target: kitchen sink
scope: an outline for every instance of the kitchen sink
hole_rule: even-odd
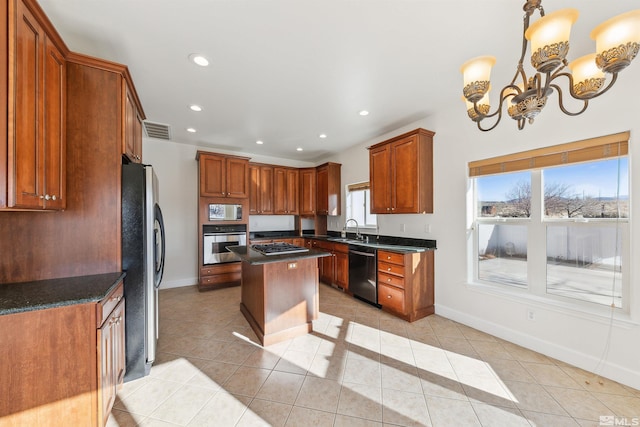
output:
[[[353,243],[361,243],[363,242],[355,239],[343,238],[328,238],[327,240],[334,242]]]

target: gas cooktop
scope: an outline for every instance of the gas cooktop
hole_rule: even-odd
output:
[[[251,248],[265,255],[276,255],[307,252],[310,250],[308,248],[297,246],[289,243],[283,242],[276,242],[278,243],[259,244],[255,244],[251,246]]]

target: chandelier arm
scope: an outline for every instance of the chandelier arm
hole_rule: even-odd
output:
[[[583,99],[577,98],[572,95],[575,99],[578,99],[583,101],[584,102],[583,107],[582,109],[576,112],[571,112],[566,109],[563,104],[562,99],[562,91],[561,89],[558,85],[554,84],[549,85],[554,88],[555,88],[558,93],[558,104],[561,111],[567,115],[572,116],[576,116],[583,113],[588,107],[588,99]]]
[[[481,125],[482,120],[478,120],[477,125],[478,129],[485,132],[493,130],[500,122],[502,117],[502,109],[500,108],[490,116],[486,116],[482,119],[489,117],[492,117],[498,114],[498,117],[493,125],[488,128],[482,128]]]

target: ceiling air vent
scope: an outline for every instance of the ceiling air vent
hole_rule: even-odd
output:
[[[170,126],[166,124],[150,122],[151,121],[143,121],[143,124],[145,131],[146,136],[150,138],[162,139],[167,140],[171,140],[171,135]]]

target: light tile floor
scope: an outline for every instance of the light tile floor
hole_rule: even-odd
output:
[[[314,324],[314,333],[264,348],[258,345],[256,337],[239,311],[240,291],[238,287],[200,293],[195,286],[160,291],[160,332],[158,356],[149,376],[125,384],[119,393],[109,422],[109,426],[371,426],[393,425],[446,427],[581,426],[621,425],[625,418],[629,425],[640,420],[640,391],[625,386],[436,315],[409,324],[327,286],[320,285],[320,317]],[[601,416],[616,416],[609,425]]]

